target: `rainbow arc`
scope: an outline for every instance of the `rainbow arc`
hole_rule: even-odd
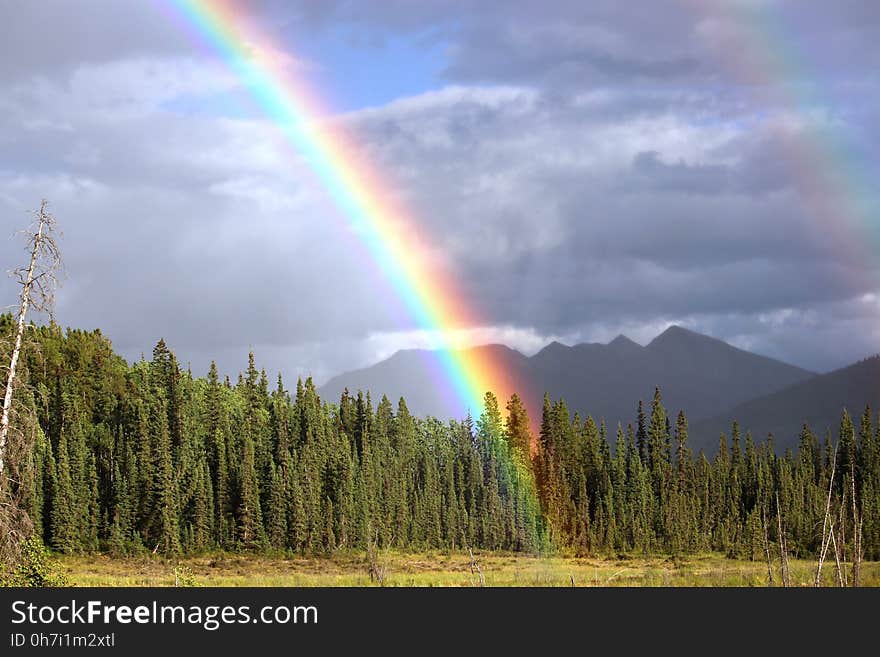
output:
[[[372,260],[381,271],[414,323],[428,335],[435,357],[440,389],[447,391],[451,405],[477,417],[482,410],[484,393],[492,390],[503,404],[521,384],[490,350],[457,350],[454,339],[457,331],[484,325],[455,278],[436,264],[427,246],[432,242],[418,229],[422,224],[398,202],[381,173],[365,161],[354,139],[336,122],[321,120],[330,114],[290,63],[281,60],[283,49],[249,23],[233,3],[223,0],[176,0],[172,5],[188,28],[215,53],[220,55],[241,79],[266,115],[272,119],[298,156],[304,158]]]

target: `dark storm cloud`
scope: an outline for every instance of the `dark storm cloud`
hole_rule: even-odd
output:
[[[640,50],[632,50],[625,44],[602,46],[601,41],[617,42],[616,35],[573,29],[566,25],[547,26],[543,30],[525,29],[516,25],[506,25],[499,30],[497,25],[485,25],[466,34],[464,45],[452,49],[453,62],[446,70],[446,75],[451,79],[468,82],[483,82],[501,80],[509,83],[550,82],[558,84],[597,83],[611,79],[640,81],[680,77],[696,72],[700,67],[699,61],[691,57],[676,55],[660,58],[631,54]],[[477,52],[487,48],[492,57],[476,57]],[[591,37],[600,42],[593,46]]]
[[[781,56],[793,56],[801,46],[812,64],[836,66],[847,62],[854,48],[867,47],[850,65],[867,70],[878,57],[874,44],[880,17],[878,5],[857,0],[829,3],[813,0],[732,0],[728,2],[665,1],[648,6],[640,3],[622,3],[615,0],[558,0],[550,4],[524,0],[489,0],[477,3],[466,0],[439,0],[414,3],[403,0],[335,0],[319,2],[305,1],[288,3],[283,9],[292,22],[308,25],[309,29],[350,26],[379,33],[433,33],[450,44],[450,61],[446,71],[451,79],[499,82],[554,80],[559,69],[595,70],[617,79],[617,75],[665,78],[676,75],[704,75],[717,80],[719,71],[708,60],[711,53],[701,41],[701,32],[712,26],[712,35],[721,35],[720,29],[735,23],[772,48],[791,48]],[[786,29],[798,34],[801,41],[792,47],[784,41]],[[733,60],[748,53],[728,53]],[[806,65],[801,73],[810,73]]]
[[[661,12],[653,12],[635,3],[564,0],[549,5],[526,0],[475,2],[464,0],[431,0],[419,3],[383,0],[314,2],[308,1],[291,3],[284,9],[291,30],[349,29],[352,34],[370,34],[370,38],[362,40],[366,47],[376,47],[389,35],[406,35],[428,47],[444,45],[447,61],[443,74],[448,81],[463,83],[541,84],[571,87],[618,79],[645,81],[694,75],[706,70],[700,54],[692,47],[693,14],[677,2],[668,3]]]
[[[431,92],[341,117],[415,216],[484,319],[484,337],[533,351],[544,339],[608,339],[623,330],[644,341],[673,321],[818,370],[836,366],[880,349],[877,260],[852,256],[867,234],[851,215],[841,214],[831,236],[827,217],[817,216],[796,144],[808,139],[863,174],[859,194],[875,204],[880,87],[874,74],[880,59],[880,11],[872,3],[736,2],[717,12],[711,3],[668,2],[649,11],[644,3],[597,2],[286,2],[266,0],[241,5],[266,29],[294,44],[301,35],[340,29],[364,55],[399,36],[444,53],[440,79],[424,82]],[[264,364],[324,378],[424,340],[383,275],[312,174],[267,121],[209,111],[218,97],[248,102],[240,81],[212,60],[155,3],[46,1],[0,5],[0,212],[7,235],[23,224],[26,210],[47,196],[64,227],[68,280],[59,297],[59,320],[68,325],[102,328],[128,357],[137,357],[163,335],[198,372],[214,357],[227,372],[240,368],[250,347]],[[743,32],[759,34],[789,62],[787,94],[766,93],[734,67],[739,53],[729,50]],[[2,240],[0,259],[13,265],[21,259],[20,243]],[[3,303],[14,302],[15,289],[5,280],[0,285]],[[787,106],[785,97],[803,98],[803,106]]]
[[[716,195],[729,190],[731,173],[728,167],[713,164],[705,165],[692,165],[682,162],[667,164],[662,161],[657,151],[644,151],[636,154],[633,163],[634,174],[643,179],[647,185],[660,190]]]
[[[424,220],[434,222],[435,234],[444,236],[475,296],[489,315],[520,326],[533,326],[546,335],[570,335],[598,323],[657,325],[658,318],[681,321],[733,340],[738,335],[711,318],[736,313],[758,337],[768,331],[761,317],[780,309],[806,310],[874,291],[878,279],[877,262],[853,258],[855,243],[865,238],[865,225],[830,225],[803,194],[806,182],[787,145],[793,140],[812,138],[807,128],[766,121],[744,130],[737,122],[696,120],[688,112],[632,115],[618,122],[596,121],[592,101],[547,106],[543,92],[499,88],[492,94],[458,89],[419,103],[402,103],[364,121],[363,132],[378,135],[386,168],[409,167],[419,160],[430,161],[430,177],[409,181]],[[838,359],[829,358],[832,348],[804,349],[795,360],[820,369],[856,357],[872,335],[866,319],[848,325],[864,336],[838,345]],[[793,352],[767,336],[766,345],[751,337],[753,348],[791,357]],[[804,332],[790,344],[809,344],[812,326],[791,323],[786,330]],[[477,115],[481,130],[461,131]],[[830,238],[835,231],[843,238],[842,247]],[[481,245],[475,250],[459,234]]]

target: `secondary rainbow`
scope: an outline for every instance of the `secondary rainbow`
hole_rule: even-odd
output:
[[[285,50],[273,43],[267,35],[253,26],[245,15],[227,0],[173,0],[170,5],[179,21],[225,60],[248,88],[256,101],[277,126],[299,157],[304,157],[377,267],[381,269],[412,320],[427,333],[436,356],[442,386],[453,405],[476,416],[482,411],[484,393],[492,390],[503,402],[517,388],[512,374],[487,353],[454,349],[452,337],[458,330],[482,326],[479,318],[452,275],[441,267],[428,247],[431,241],[419,231],[419,223],[398,202],[378,171],[365,161],[361,151],[338,123],[325,120],[330,114],[315,93],[297,76],[296,66],[284,66],[278,55]]]
[[[845,139],[845,131],[828,120],[823,124],[811,119],[811,114],[836,105],[833,100],[824,96],[823,82],[809,66],[808,51],[798,41],[794,26],[785,20],[780,8],[758,3],[733,3],[716,0],[681,0],[703,20],[727,26],[717,52],[719,57],[763,106],[793,116],[801,122],[800,126],[783,125],[775,134],[779,152],[792,175],[791,179],[805,203],[805,217],[810,220],[828,251],[845,254],[850,262],[874,269],[879,238],[877,229],[880,207],[876,182],[872,177],[868,163]],[[828,274],[858,293],[875,289],[876,283],[857,267],[841,268]]]

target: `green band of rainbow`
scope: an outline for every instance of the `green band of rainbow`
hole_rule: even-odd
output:
[[[719,58],[763,107],[785,111],[796,117],[805,117],[804,126],[793,128],[789,126],[776,130],[777,146],[790,173],[790,180],[805,201],[805,218],[811,222],[830,252],[847,254],[847,258],[854,266],[837,268],[831,275],[856,290],[875,285],[875,281],[866,278],[861,266],[874,270],[880,234],[880,196],[875,178],[865,160],[843,139],[843,131],[829,122],[823,128],[810,121],[811,114],[835,106],[816,73],[809,65],[807,52],[799,49],[794,27],[784,20],[782,10],[771,3],[731,2],[727,0],[679,0],[683,5],[695,13],[701,22],[726,26],[723,41],[715,45]]]
[[[239,9],[224,0],[174,0],[171,5],[175,15],[231,67],[244,83],[265,113],[272,119],[298,156],[306,160],[354,233],[388,280],[414,322],[431,337],[442,376],[444,389],[449,389],[459,408],[476,416],[481,412],[484,392],[492,391],[503,400],[514,390],[512,375],[488,354],[478,350],[463,351],[453,348],[450,336],[454,330],[480,326],[476,314],[451,276],[435,264],[436,259],[427,247],[431,242],[418,233],[418,223],[393,200],[395,196],[374,168],[367,163],[351,139],[338,124],[320,120],[328,115],[316,96],[291,68],[283,68],[272,58],[284,49],[275,47],[266,34],[256,31]]]

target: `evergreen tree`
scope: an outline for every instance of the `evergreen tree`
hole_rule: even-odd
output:
[[[506,422],[506,434],[508,442],[513,448],[519,451],[523,458],[528,459],[531,453],[531,437],[528,413],[525,406],[519,396],[515,392],[508,402],[506,408],[508,414]]]
[[[809,558],[818,552],[833,462],[836,466],[831,503],[842,551],[851,559],[855,529],[852,506],[862,528],[862,548],[866,559],[880,558],[880,428],[866,408],[855,427],[847,411],[842,412],[838,435],[821,443],[805,424],[797,450],[775,453],[771,436],[761,442],[734,423],[729,440],[722,433],[716,455],[691,454],[687,416],[680,411],[673,424],[656,389],[648,417],[641,404],[632,424],[617,427],[612,450],[604,420],[570,412],[565,401],[544,396],[539,434],[532,444],[524,402],[512,395],[503,420],[496,397],[487,393],[476,427],[471,417],[445,424],[434,418],[415,418],[401,398],[395,410],[384,396],[374,409],[368,392],[344,393],[338,405],[321,402],[311,378],[298,381],[292,398],[280,378],[270,393],[266,372],[257,369],[252,355],[234,387],[211,365],[204,379],[182,370],[164,340],[157,344],[151,361],[124,362],[101,333],[34,327],[42,359],[23,366],[37,395],[19,397],[40,424],[19,492],[38,533],[51,548],[71,553],[158,551],[167,555],[216,549],[285,550],[316,554],[339,549],[494,549],[532,551],[558,548],[581,554],[719,552],[763,560],[765,530],[771,543],[780,541],[775,520],[777,493],[789,554]],[[1,334],[10,321],[0,319]]]
[[[168,427],[168,419],[166,405],[160,397],[160,402],[156,404],[151,415],[151,427],[153,431],[152,465],[153,479],[151,487],[151,518],[148,544],[154,543],[158,549],[167,554],[177,553],[180,548],[179,520],[177,498],[177,487],[174,477],[171,443]]]

